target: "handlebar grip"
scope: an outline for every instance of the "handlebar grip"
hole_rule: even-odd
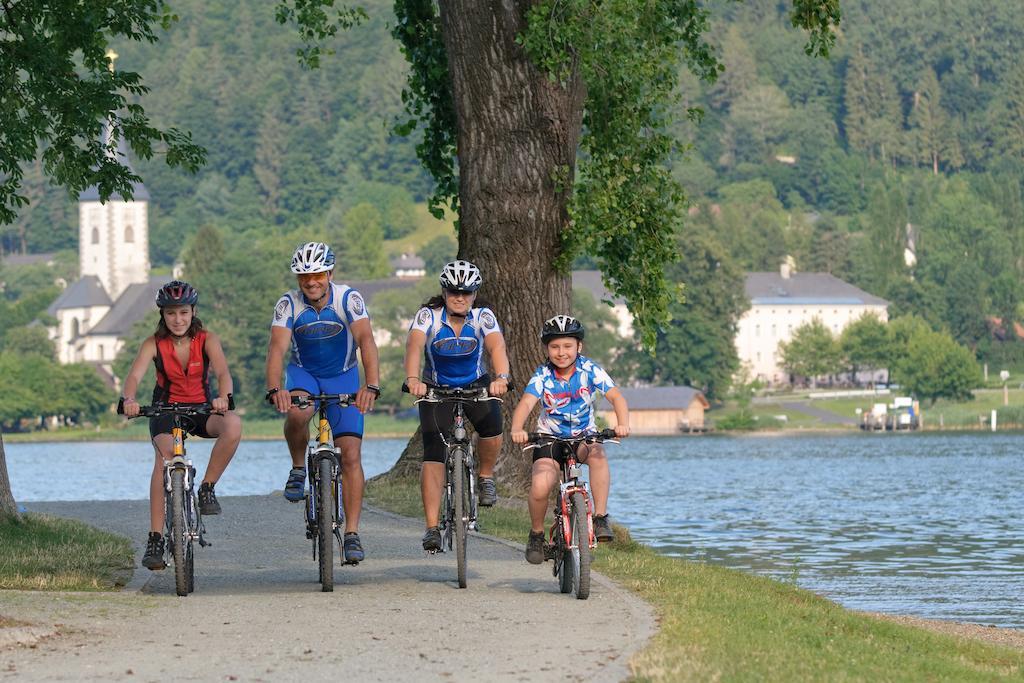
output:
[[[408,384],[404,381],[401,387],[401,392],[404,393],[410,393],[410,390]]]
[[[602,429],[598,434],[601,438],[606,439],[611,439],[616,438],[615,430],[610,428]]]
[[[118,415],[124,415],[124,397],[119,398],[116,411]]]
[[[228,397],[228,410],[231,411],[235,410],[235,404],[233,396],[233,394],[228,394],[227,399]]]

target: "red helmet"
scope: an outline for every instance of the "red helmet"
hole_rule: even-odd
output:
[[[156,304],[160,309],[166,306],[181,305],[188,305],[195,306],[198,300],[198,292],[189,284],[183,281],[175,280],[162,286],[157,293],[156,298]]]

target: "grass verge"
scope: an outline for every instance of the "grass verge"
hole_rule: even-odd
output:
[[[8,520],[0,522],[0,589],[90,591],[119,589],[130,579],[135,562],[129,539],[98,530],[78,521],[37,514],[23,515],[20,521]]]
[[[1019,680],[1024,673],[1024,652],[897,624],[847,610],[835,603],[793,585],[729,569],[667,557],[630,540],[624,530],[617,528],[617,542],[599,547],[593,568],[622,584],[655,607],[661,625],[648,647],[633,657],[631,664],[635,681],[728,680],[835,680],[966,681]],[[418,482],[389,482],[371,481],[366,495],[370,503],[406,516],[421,517]],[[525,509],[516,505],[481,510],[481,526],[486,533],[520,542],[525,540],[530,523]]]

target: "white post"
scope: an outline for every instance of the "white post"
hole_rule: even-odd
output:
[[[997,430],[997,412],[995,408],[991,412],[991,431],[994,432]]]

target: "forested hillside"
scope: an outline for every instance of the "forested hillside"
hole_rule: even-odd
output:
[[[829,271],[893,302],[890,315],[915,313],[985,357],[1015,356],[1018,345],[993,343],[989,318],[1018,319],[1024,261],[1024,3],[933,0],[844,0],[839,42],[828,61],[803,54],[804,37],[788,24],[789,3],[754,0],[715,7],[710,35],[727,69],[712,86],[683,73],[677,132],[683,144],[672,168],[693,203],[678,235],[683,261],[671,274],[686,283],[689,304],[674,307],[675,327],[659,337],[659,361],[636,359],[638,377],[724,388],[736,364],[730,338],[743,303],[738,295],[744,270],[774,270],[787,254],[801,271]],[[407,67],[388,29],[393,17],[389,0],[363,0],[370,21],[341,35],[318,71],[303,70],[294,54],[300,45],[293,27],[276,24],[273,3],[183,0],[174,6],[180,20],[153,45],[117,45],[118,67],[140,72],[152,91],[143,101],[155,124],[189,129],[209,153],[208,164],[195,176],[166,167],[159,158],[136,164],[152,196],[150,241],[153,265],[163,268],[182,258],[215,299],[226,296],[260,309],[258,326],[233,304],[207,311],[246,358],[243,379],[259,385],[265,306],[286,283],[286,256],[299,238],[324,237],[340,247],[342,268],[355,278],[380,276],[387,269],[379,248],[381,238],[399,238],[416,229],[432,184],[415,159],[416,140],[391,135],[392,125],[404,119],[401,94]],[[13,225],[0,227],[3,252],[74,249],[77,241],[77,206],[61,191],[47,188],[39,168],[28,169],[26,186],[33,203]],[[714,349],[699,368],[665,362],[687,356],[696,346]],[[685,107],[703,111],[700,123],[687,121]]]

